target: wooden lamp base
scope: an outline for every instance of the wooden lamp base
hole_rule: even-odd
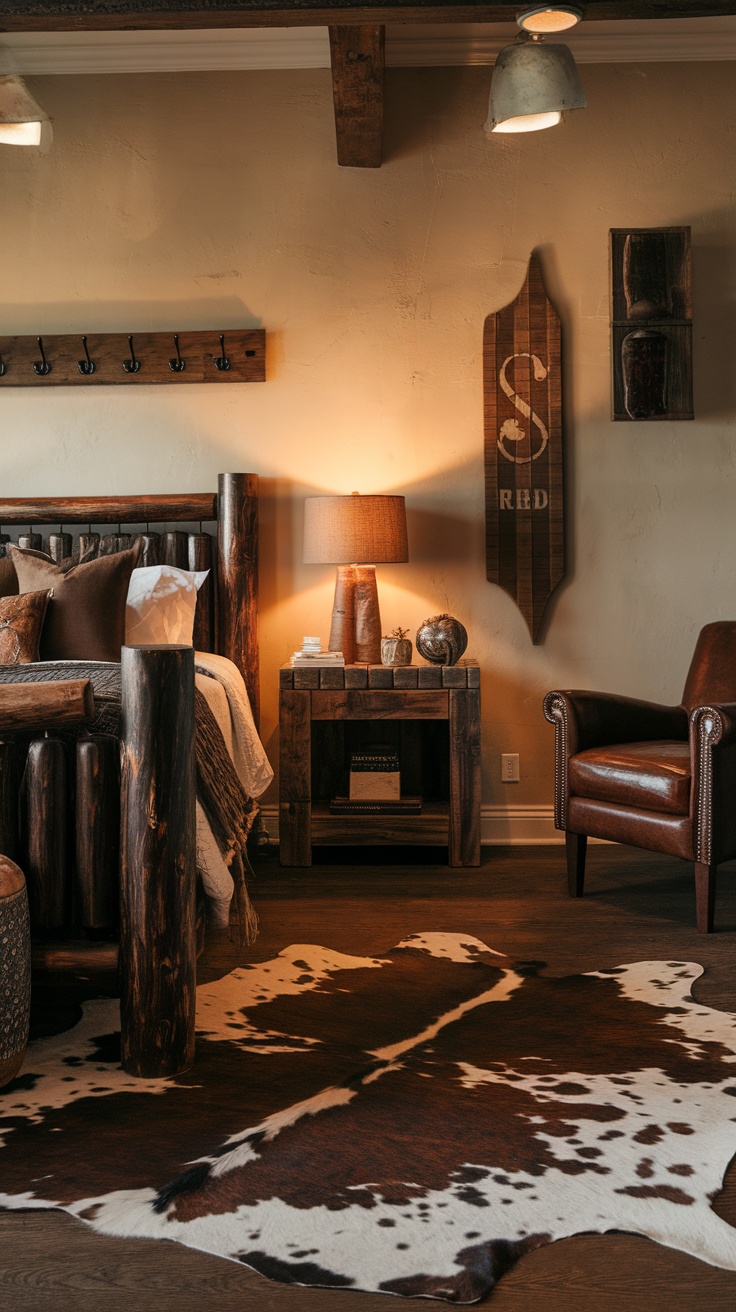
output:
[[[365,565],[337,566],[336,584],[329,643],[329,651],[342,651],[346,664],[363,663],[379,664],[381,659],[381,624],[377,590],[375,566]]]

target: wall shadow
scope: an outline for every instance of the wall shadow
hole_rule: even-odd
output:
[[[433,141],[443,139],[438,130],[439,122],[450,115],[455,105],[463,104],[467,95],[465,88],[470,80],[477,80],[477,67],[420,68],[397,67],[386,69],[384,87],[384,116],[383,159],[385,163],[416,155],[420,158],[422,151],[431,150]],[[485,119],[488,104],[479,100],[479,132]],[[490,85],[490,70],[488,70],[488,88]]]
[[[42,302],[15,304],[4,302],[0,308],[0,326],[5,325],[6,330],[2,335],[15,336],[57,334],[119,332],[123,333],[177,331],[244,329],[264,327],[263,320],[238,296],[204,295],[195,299],[140,301],[111,300],[62,302]]]

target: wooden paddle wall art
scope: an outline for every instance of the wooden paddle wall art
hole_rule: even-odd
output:
[[[483,343],[487,578],[511,594],[526,620],[534,642],[538,641],[547,600],[564,575],[563,479],[563,449],[561,399],[561,323],[544,290],[538,255],[532,254],[523,288],[513,302],[485,319]]]
[[[667,228],[611,229],[610,238],[613,419],[618,421],[681,420],[693,419],[692,358],[691,247],[689,226]]]

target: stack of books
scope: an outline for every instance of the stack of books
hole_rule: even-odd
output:
[[[353,752],[350,759],[349,798],[354,801],[389,801],[394,802],[400,800],[400,770],[398,754],[393,748],[376,745],[371,745],[362,750]]]
[[[401,797],[399,756],[395,749],[390,746],[373,744],[350,754],[349,797],[335,797],[330,804],[332,814],[419,814],[422,808],[421,797]]]
[[[345,663],[344,655],[340,652],[325,651],[321,650],[321,640],[317,637],[304,637],[301,649],[292,654],[290,661],[291,667],[305,667],[320,668],[343,667]]]

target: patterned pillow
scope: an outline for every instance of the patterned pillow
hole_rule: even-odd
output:
[[[13,665],[30,663],[38,660],[40,639],[48,604],[52,594],[50,590],[0,598],[0,665]]]
[[[12,560],[9,555],[0,556],[0,598],[6,596],[17,595],[19,591],[19,587],[15,569]]]

